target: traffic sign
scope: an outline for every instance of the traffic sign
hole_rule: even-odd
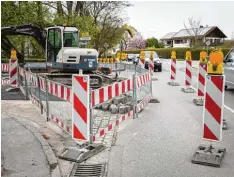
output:
[[[109,47],[108,43],[104,43],[104,47],[107,49]]]
[[[207,40],[206,43],[207,47],[208,46],[211,44],[209,40]]]

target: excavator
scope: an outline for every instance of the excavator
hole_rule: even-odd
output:
[[[85,74],[90,74],[90,86],[93,88],[97,88],[101,86],[103,82],[103,77],[108,77],[98,70],[98,54],[97,50],[93,49],[85,48],[79,48],[79,30],[75,27],[68,27],[65,25],[59,25],[42,29],[32,24],[26,24],[17,26],[3,27],[1,29],[1,46],[4,51],[10,52],[11,49],[15,49],[17,53],[17,57],[21,62],[24,54],[20,54],[8,38],[8,36],[15,35],[19,35],[30,36],[34,38],[42,48],[45,52],[46,64],[46,68],[49,73],[63,73],[63,77],[67,74],[68,77],[71,77],[71,74],[78,73],[80,69]],[[110,68],[102,68],[105,72]]]

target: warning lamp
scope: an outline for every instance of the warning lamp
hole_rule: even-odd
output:
[[[191,60],[191,51],[187,51],[186,54],[186,60]]]
[[[11,52],[11,59],[16,59],[17,58],[16,55],[16,50],[12,49]]]
[[[150,54],[150,60],[153,60],[153,51],[151,51]]]
[[[176,53],[177,52],[173,51],[171,53],[171,59],[176,59]]]
[[[67,27],[67,26],[64,22],[63,27]]]
[[[222,75],[223,73],[223,62],[224,56],[221,50],[216,50],[218,49],[214,50],[210,53],[208,67],[208,71],[207,69],[208,74],[215,74]]]
[[[207,52],[203,51],[201,51],[200,54],[200,63],[207,63]]]
[[[145,59],[145,52],[143,51],[141,51],[140,55],[140,59],[143,60]]]
[[[116,58],[120,58],[120,53],[118,52],[116,56]]]

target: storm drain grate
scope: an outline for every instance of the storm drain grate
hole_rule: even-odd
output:
[[[72,171],[70,177],[104,177],[106,167],[106,163],[104,164],[79,164],[77,162],[74,166]]]

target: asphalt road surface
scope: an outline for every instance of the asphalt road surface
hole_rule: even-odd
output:
[[[181,85],[177,87],[169,86],[167,83],[170,77],[170,60],[163,60],[163,71],[159,73],[154,73],[154,77],[158,77],[158,81],[153,82],[153,95],[160,100],[160,104],[151,104],[143,110],[138,119],[126,121],[119,126],[116,144],[112,149],[110,155],[110,160],[108,170],[108,177],[131,177],[135,176],[140,177],[196,177],[200,176],[207,177],[233,177],[234,171],[234,114],[232,110],[234,107],[234,90],[232,89],[225,92],[225,105],[232,109],[224,108],[224,117],[227,121],[228,125],[228,130],[223,130],[223,140],[219,143],[215,144],[216,147],[223,147],[228,149],[224,159],[221,168],[218,168],[194,164],[191,163],[191,158],[199,145],[204,144],[210,144],[202,139],[202,107],[195,106],[192,100],[196,97],[196,93],[185,93],[180,90],[184,85],[184,62],[177,62],[177,81]],[[197,87],[197,70],[193,69],[193,86]]]

